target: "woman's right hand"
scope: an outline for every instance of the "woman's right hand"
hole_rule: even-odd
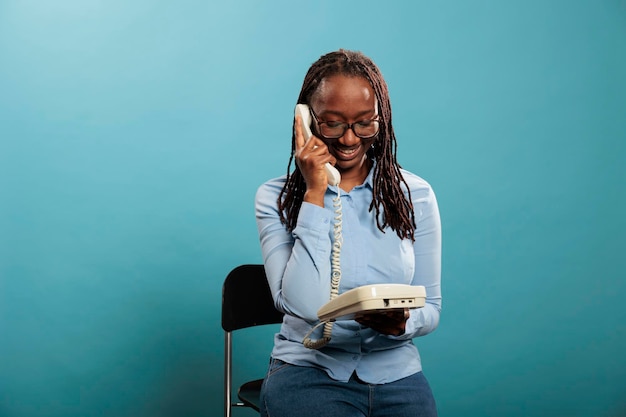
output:
[[[328,184],[327,174],[324,165],[327,163],[336,164],[336,159],[329,152],[325,143],[320,139],[313,135],[306,141],[302,129],[300,116],[297,114],[295,126],[295,142],[296,146],[295,155],[295,160],[304,178],[307,187],[304,198],[304,201],[324,207],[324,197]]]
[[[410,318],[410,310],[406,308],[401,310],[392,310],[366,314],[355,318],[356,321],[360,324],[371,328],[383,334],[390,335],[399,336],[405,333],[406,325],[407,320]]]

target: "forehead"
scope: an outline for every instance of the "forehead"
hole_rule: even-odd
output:
[[[330,108],[349,106],[349,107],[358,106],[373,107],[376,100],[372,86],[367,79],[359,76],[350,76],[339,74],[323,78],[311,98],[311,104],[317,106],[332,107]]]

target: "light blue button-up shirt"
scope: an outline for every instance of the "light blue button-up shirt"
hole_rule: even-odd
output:
[[[376,384],[391,382],[421,371],[422,367],[418,351],[412,339],[430,333],[438,326],[441,307],[441,224],[436,198],[430,184],[417,176],[403,169],[402,174],[409,186],[416,219],[415,243],[408,239],[400,239],[394,231],[388,228],[384,233],[378,229],[374,211],[368,211],[372,200],[372,169],[363,184],[354,188],[348,193],[341,192],[343,243],[340,256],[341,272],[340,293],[359,286],[378,283],[398,283],[424,286],[427,294],[425,307],[412,310],[404,335],[398,336],[383,335],[352,320],[338,320],[333,326],[331,342],[319,350],[308,349],[302,344],[303,339],[319,321],[316,314],[318,309],[329,300],[331,281],[331,254],[335,213],[332,200],[338,195],[335,187],[329,187],[325,196],[325,208],[303,202],[294,231],[289,233],[280,220],[276,200],[285,182],[285,177],[270,180],[258,188],[255,204],[262,254],[270,287],[277,309],[285,313],[280,332],[276,334],[272,356],[295,365],[320,367],[336,380],[347,381],[354,372],[365,382]],[[322,337],[322,325],[310,337],[315,340]]]

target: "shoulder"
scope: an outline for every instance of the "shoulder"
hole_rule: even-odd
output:
[[[279,195],[286,182],[286,175],[269,180],[260,185],[257,190],[256,195],[255,201],[257,206],[262,205],[276,206],[276,202]]]
[[[409,191],[413,200],[417,200],[434,198],[434,192],[430,184],[426,180],[419,176],[411,172],[401,168],[401,173],[408,186]]]
[[[262,194],[268,194],[266,193],[278,195],[284,186],[286,182],[286,175],[268,180],[259,186],[257,190],[257,195]]]

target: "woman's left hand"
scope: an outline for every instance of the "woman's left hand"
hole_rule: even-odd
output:
[[[361,325],[366,326],[383,334],[397,336],[399,336],[405,333],[406,326],[406,322],[410,316],[409,309],[404,309],[400,310],[392,310],[366,314],[358,316],[354,319]]]

